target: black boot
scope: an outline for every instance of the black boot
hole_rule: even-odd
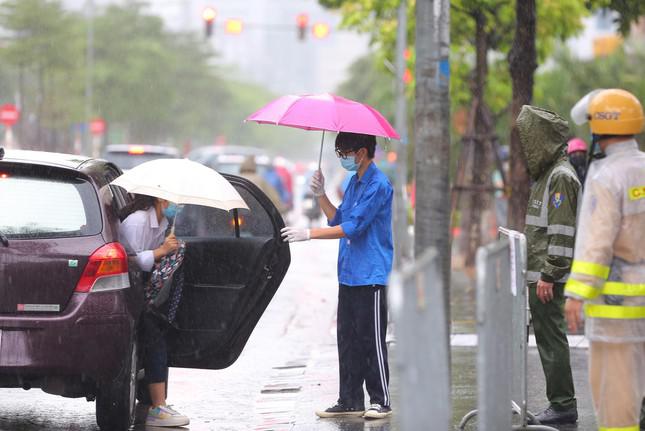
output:
[[[573,424],[577,422],[578,417],[577,408],[573,407],[565,410],[557,410],[552,407],[554,406],[549,406],[548,408],[541,412],[534,417],[542,424],[548,425],[549,424]]]

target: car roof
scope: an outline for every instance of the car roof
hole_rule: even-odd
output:
[[[79,170],[81,166],[90,160],[94,160],[93,158],[85,156],[62,153],[58,153],[41,151],[7,149],[2,160],[16,162],[20,162],[43,165],[64,167],[71,169]]]
[[[230,145],[216,145],[208,146],[199,147],[191,151],[188,156],[189,160],[193,157],[203,157],[209,155],[217,154],[240,155],[268,155],[267,151],[261,148],[248,146]]]
[[[136,148],[143,150],[144,153],[160,154],[169,155],[179,157],[180,155],[179,150],[175,147],[163,145],[151,145],[145,144],[141,145],[135,144],[113,144],[105,146],[105,153],[124,152],[129,152],[131,149]]]

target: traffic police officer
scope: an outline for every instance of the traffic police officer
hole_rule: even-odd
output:
[[[645,121],[641,104],[631,93],[617,88],[590,93],[576,107],[587,106],[586,117],[589,121],[594,143],[599,145],[605,157],[592,163],[587,176],[571,276],[566,285],[566,315],[570,329],[575,330],[580,323],[583,303],[587,321],[585,326],[586,334],[590,341],[590,384],[600,431],[637,431],[641,401],[645,395],[645,248],[643,244],[645,228],[645,153],[640,151],[633,135],[642,132]],[[572,115],[575,121],[577,116],[574,108]]]
[[[577,419],[577,406],[571,370],[564,312],[564,285],[568,276],[573,255],[578,194],[581,187],[575,171],[568,161],[566,154],[566,144],[569,133],[568,123],[555,113],[537,107],[524,105],[516,121],[529,172],[535,182],[532,187],[527,211],[525,233],[527,239],[528,253],[527,279],[529,287],[529,302],[535,336],[546,381],[546,394],[550,405],[535,417],[543,424],[576,423]]]

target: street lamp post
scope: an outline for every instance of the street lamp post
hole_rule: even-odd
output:
[[[395,87],[396,97],[395,126],[400,135],[396,148],[396,177],[394,194],[395,206],[394,223],[395,245],[395,264],[397,268],[401,268],[403,263],[411,257],[408,235],[407,208],[407,146],[408,140],[406,99],[404,77],[406,68],[405,51],[407,44],[407,0],[401,0],[398,10],[398,23],[396,45],[396,60],[395,69],[396,83]]]
[[[93,81],[94,59],[94,4],[93,0],[86,0],[87,30],[86,72],[85,93],[85,110],[83,136],[83,144],[82,153],[87,154],[91,151],[91,135],[89,125],[92,117],[93,97]],[[93,155],[98,157],[98,154]]]

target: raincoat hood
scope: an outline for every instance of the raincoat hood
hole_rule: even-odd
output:
[[[569,137],[569,123],[556,113],[533,106],[524,105],[516,121],[519,133],[522,149],[527,162],[529,173],[535,181],[543,174],[559,159],[565,155],[567,138]]]

